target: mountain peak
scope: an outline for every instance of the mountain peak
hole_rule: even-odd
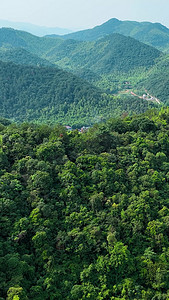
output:
[[[94,29],[100,27],[98,28],[108,27],[112,26],[115,27],[120,25],[122,21],[119,20],[115,18],[112,18],[110,19],[104,23],[98,26],[94,27]]]
[[[105,36],[113,33],[117,33],[134,38],[144,43],[152,46],[157,48],[162,51],[167,49],[169,49],[169,29],[161,24],[159,23],[146,22],[130,21],[121,21],[116,18],[112,18],[104,23],[91,29],[81,31],[66,35],[62,38],[69,39],[73,39],[83,41],[93,41],[101,38]]]
[[[117,23],[118,24],[122,22],[123,21],[118,20],[120,19],[114,18],[112,18],[110,19],[104,23],[102,25],[110,23]]]

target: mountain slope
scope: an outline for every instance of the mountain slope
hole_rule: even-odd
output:
[[[60,38],[55,39],[42,37],[38,37],[27,32],[16,30],[9,28],[1,28],[0,31],[0,47],[4,49],[18,48],[22,48],[39,56],[43,55],[46,52],[53,47],[54,47],[59,44],[62,43],[62,39]]]
[[[97,26],[92,29],[85,30],[65,35],[64,36],[65,39],[72,39],[84,41],[90,41],[95,40],[109,34],[114,33],[118,33],[138,39],[140,41],[156,47],[161,50],[169,50],[169,29],[159,23],[144,22],[128,21],[121,21],[117,19],[113,18],[99,26]]]
[[[79,126],[88,125],[92,124],[101,120],[110,118],[111,116],[120,115],[125,111],[129,112],[144,112],[148,107],[148,103],[145,101],[134,101],[128,96],[128,100],[120,98],[116,98],[101,92],[101,90],[93,86],[87,82],[71,74],[55,68],[40,67],[16,65],[16,64],[0,62],[0,116],[17,121],[23,121],[44,122],[68,124]]]
[[[46,38],[37,37],[25,32],[4,28],[0,30],[0,58],[5,61],[12,61],[18,64],[45,65],[52,63],[60,67],[70,71],[85,79],[99,87],[104,91],[116,94],[125,88],[124,82],[130,81],[132,85],[144,77],[143,71],[149,72],[159,58],[163,56],[161,52],[132,38],[117,34],[108,35],[103,38],[96,41],[86,42],[82,41]],[[142,105],[135,103],[136,99],[131,101],[127,96],[126,104],[123,98],[117,101],[111,101],[110,98],[104,102],[102,96],[100,99],[101,91],[95,88],[96,95],[90,94],[91,87],[87,86],[85,82],[79,80],[77,84],[80,95],[74,94],[75,88],[70,87],[71,92],[73,88],[73,93],[72,104],[67,106],[67,99],[69,99],[69,89],[63,85],[68,81],[71,87],[72,81],[67,73],[62,74],[60,79],[58,75],[55,84],[52,77],[51,82],[45,81],[45,71],[40,68],[37,78],[33,78],[35,82],[31,84],[33,91],[31,91],[29,84],[32,80],[30,72],[21,71],[22,75],[15,75],[17,67],[15,65],[14,77],[19,78],[21,82],[24,82],[24,94],[22,87],[15,85],[7,86],[10,93],[10,98],[2,97],[8,104],[15,99],[15,108],[13,113],[12,107],[8,112],[6,108],[1,110],[1,114],[5,117],[21,120],[27,119],[28,120],[52,120],[67,123],[69,119],[73,125],[76,119],[88,124],[94,122],[103,116],[107,118],[111,114],[119,114],[124,111],[130,112],[131,111],[143,112],[148,106],[146,102]],[[23,103],[24,95],[26,95],[26,99],[30,99],[31,104],[25,107],[25,110],[21,114],[18,109],[23,110]],[[49,88],[50,93],[43,87],[44,81],[46,86],[54,85],[58,87],[58,91]],[[49,104],[56,94],[58,98],[63,100],[59,103]],[[42,105],[43,110],[40,114],[38,110],[43,102],[47,104]],[[35,112],[33,107],[37,108],[37,103],[41,103]],[[18,103],[18,99],[21,99],[21,109]],[[164,93],[167,94],[167,88],[164,86]],[[6,74],[4,73],[2,77],[2,84]],[[85,88],[89,91],[87,98]],[[91,99],[95,99],[95,104],[93,104]],[[141,89],[146,86],[142,84]],[[12,89],[16,92],[12,94]],[[39,94],[39,90],[44,92]],[[38,82],[36,90],[36,81]],[[84,85],[84,88],[80,88]]]
[[[161,52],[154,48],[144,44],[132,38],[128,37],[118,34],[113,34],[105,37],[96,41],[90,42],[82,42],[78,41],[70,40],[65,41],[60,44],[47,53],[46,58],[56,64],[62,67],[72,69],[83,68],[87,68],[94,72],[101,74],[110,73],[116,70],[126,72],[139,67],[144,67],[148,68],[154,64],[156,59],[161,56]]]
[[[92,72],[97,73],[111,73],[113,70],[128,71],[135,68],[142,67],[148,68],[154,64],[156,59],[162,54],[159,51],[136,40],[129,37],[126,37],[120,34],[114,34],[108,35],[103,38],[96,41],[87,42],[72,40],[66,40],[59,38],[55,39],[51,38],[43,38],[37,37],[26,32],[4,28],[0,30],[0,45],[1,55],[5,53],[4,50],[8,50],[9,56],[8,61],[10,60],[10,55],[12,56],[12,49],[23,49],[35,55],[54,63],[63,68],[76,71],[82,68],[88,69]],[[11,62],[13,59],[11,56]]]
[[[102,97],[100,91],[86,82],[71,74],[55,68],[35,67],[24,66],[0,62],[0,114],[5,117],[12,118],[19,121],[30,120],[36,120],[64,121],[66,115],[73,114],[73,110],[76,116],[80,104],[84,107],[83,115],[85,116],[85,105],[88,111],[90,106],[90,111],[89,115],[96,113],[97,107]]]
[[[160,98],[161,101],[166,104],[169,105],[169,56],[163,56],[157,63],[157,64],[152,67],[147,74],[146,78],[141,82],[138,84],[143,86],[147,89],[155,96],[159,98]]]
[[[42,66],[54,66],[53,64],[48,61],[39,57],[38,56],[27,51],[21,48],[7,49],[0,48],[0,60],[4,62],[13,62],[17,64],[27,65]]]
[[[25,32],[4,28],[0,30],[0,58],[4,61],[12,61],[18,64],[43,65],[53,64],[71,72],[87,80],[107,92],[116,93],[122,89],[123,89],[123,82],[131,81],[131,83],[138,81],[136,77],[143,77],[143,71],[148,70],[154,65],[156,64],[156,60],[162,56],[161,52],[132,38],[124,36],[120,34],[114,34],[108,35],[103,38],[96,41],[92,41],[88,42],[72,40],[66,40],[59,38],[55,39],[49,38],[43,38],[37,37]],[[96,115],[100,115],[99,111]],[[131,75],[134,77],[131,80]],[[121,105],[119,105],[121,111]]]

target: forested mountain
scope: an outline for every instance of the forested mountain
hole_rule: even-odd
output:
[[[3,47],[1,48],[0,49],[0,60],[4,62],[13,62],[16,64],[28,65],[39,66],[55,66],[47,60],[43,59],[36,55],[29,52],[22,48],[16,48],[12,49],[10,48],[4,49]]]
[[[150,45],[159,36],[155,46],[162,48],[167,46],[168,29],[159,24],[131,22],[123,22],[113,19],[108,22],[91,30],[74,34],[76,38],[37,37],[25,32],[4,28],[0,30],[0,57],[4,62],[0,61],[0,300],[87,300],[169,300],[169,124],[169,109],[161,106],[169,103],[169,57],[157,49],[125,35],[132,35],[141,40],[149,36]],[[67,131],[64,125],[71,125],[73,130]],[[84,41],[79,40],[78,35],[83,36]],[[77,130],[83,126],[81,132]]]
[[[38,37],[27,32],[11,29],[13,28],[1,28],[0,31],[0,47],[4,49],[15,48],[22,48],[30,52],[39,56],[43,55],[45,53],[51,49],[53,47],[57,45],[57,43],[62,43],[62,39],[60,38],[55,39],[49,38]]]
[[[5,117],[14,119],[19,121],[30,120],[34,121],[45,120],[50,122],[54,121],[57,122],[61,121],[63,122],[67,120],[66,116],[68,115],[73,117],[74,112],[76,122],[78,119],[78,111],[84,106],[84,110],[81,114],[87,118],[94,116],[102,98],[101,91],[92,86],[88,83],[71,74],[55,68],[51,68],[27,66],[23,66],[10,63],[4,63],[0,62],[0,114]],[[104,102],[100,104],[102,106]]]
[[[155,64],[147,74],[145,79],[140,83],[138,84],[143,86],[143,85],[157,97],[162,99],[162,100],[165,104],[169,105],[169,56],[164,56]]]
[[[45,58],[52,62],[68,68],[71,69],[75,69],[83,67],[89,68],[93,71],[108,72],[112,69],[118,69],[122,71],[128,71],[133,68],[140,66],[144,66],[148,67],[154,64],[155,59],[160,56],[160,51],[156,50],[156,49],[139,42],[137,40],[118,34],[109,35],[97,41],[89,42],[83,42],[72,40],[64,40],[60,38],[55,39],[49,38],[43,38],[37,37],[26,32],[3,28],[0,31],[0,50],[11,50],[20,48],[30,52],[35,55],[37,55],[42,58]]]
[[[124,99],[105,94],[99,89],[93,86],[86,81],[77,77],[72,74],[68,73],[56,68],[25,66],[0,62],[0,116],[18,121],[27,121],[55,123],[59,122],[63,124],[69,123],[78,126],[89,125],[102,119],[106,119],[111,116],[115,115],[119,115],[126,111],[129,113],[133,111],[134,112],[145,111],[148,107],[148,103],[145,101],[134,101],[128,96],[128,100]]]
[[[38,74],[36,80],[31,74],[31,69],[22,70],[20,74],[17,70],[17,66],[13,67],[12,75],[16,84],[9,82],[3,84],[6,77],[5,68],[3,68],[1,84],[2,88],[1,95],[1,104],[0,111],[4,117],[18,119],[18,121],[31,120],[45,121],[50,120],[60,122],[71,122],[71,124],[91,124],[101,119],[106,119],[112,115],[119,115],[125,111],[128,113],[135,112],[144,112],[149,105],[146,101],[139,100],[130,96],[130,92],[126,96],[125,89],[129,86],[130,89],[137,89],[139,94],[143,94],[146,87],[154,96],[158,96],[163,103],[168,102],[168,89],[166,84],[156,92],[158,84],[154,85],[154,82],[160,83],[158,79],[159,75],[155,70],[159,70],[161,78],[160,82],[167,80],[166,73],[161,71],[165,69],[165,63],[162,69],[158,66],[161,61],[166,61],[167,59],[163,53],[156,49],[140,42],[132,38],[124,36],[120,34],[110,34],[103,38],[96,41],[80,41],[37,37],[25,32],[4,28],[0,30],[0,58],[4,61],[12,61],[17,64],[43,66],[58,66],[89,82],[89,83],[60,71],[63,75],[50,76],[44,75],[49,73],[56,74],[59,70],[45,70],[40,68],[34,73]],[[91,83],[97,87],[91,90],[95,90],[95,95],[90,93]],[[8,111],[5,101],[13,104]],[[24,89],[17,84],[19,81],[24,83]],[[114,98],[105,94],[106,93],[115,94]],[[23,105],[24,97],[26,97],[25,109]],[[87,90],[79,86],[88,86]],[[2,91],[8,89],[4,96]],[[120,91],[124,95],[117,95]],[[69,88],[72,94],[69,97]],[[77,92],[76,85],[79,87]]]
[[[99,26],[94,27],[93,29],[89,29],[65,35],[64,36],[65,39],[71,39],[85,41],[89,41],[96,40],[110,34],[115,33],[119,33],[123,35],[132,37],[140,41],[156,47],[161,50],[169,51],[169,29],[161,24],[159,23],[144,22],[128,21],[121,21],[117,19],[113,18]]]
[[[116,71],[128,72],[133,69],[140,67],[146,67],[147,69],[154,64],[157,58],[162,55],[161,52],[154,48],[144,44],[134,39],[118,34],[113,34],[93,42],[82,42],[71,40],[67,40],[58,45],[48,52],[45,57],[54,63],[62,67],[76,70],[80,68],[86,68],[92,71],[100,74],[109,73]]]
[[[0,178],[0,294],[1,299],[40,300],[56,299],[75,300],[116,300],[120,299],[135,300],[169,299],[169,293],[169,199],[169,111],[162,109],[159,114],[153,110],[144,115],[119,119],[111,119],[105,124],[96,125],[83,134],[73,131],[69,133],[61,126],[49,127],[45,125],[36,126],[27,123],[17,126],[13,124],[7,127],[1,124],[0,163],[1,167]]]

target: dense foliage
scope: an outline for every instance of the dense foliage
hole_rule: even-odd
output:
[[[96,112],[97,108],[99,108],[99,102],[102,98],[101,91],[92,86],[88,83],[71,74],[55,68],[21,66],[9,63],[4,63],[0,62],[0,112],[4,117],[16,119],[17,121],[30,120],[57,122],[62,121],[62,122],[71,121],[71,113],[78,121],[78,109],[79,111],[79,118],[83,119],[84,114],[86,119],[93,116]],[[80,107],[84,107],[84,111],[80,111]]]
[[[37,55],[32,54],[29,52],[23,49],[24,48],[6,49],[0,48],[0,60],[6,62],[12,62],[18,64],[26,65],[43,66],[54,66],[50,62],[37,56]]]
[[[143,85],[156,96],[162,100],[162,102],[168,105],[169,105],[169,56],[164,56],[166,57],[161,58],[158,62],[146,75],[144,79],[139,85]]]
[[[0,249],[0,299],[16,300],[78,299],[98,299],[117,300],[122,299],[135,300],[169,299],[169,293],[169,147],[169,109],[163,110],[158,113],[153,110],[143,115],[121,119],[112,119],[104,124],[97,125],[82,134],[77,131],[68,132],[61,126],[49,127],[45,125],[32,125],[26,123],[18,126],[13,124],[5,127],[5,119],[1,125],[0,162],[1,167],[0,176],[0,218],[1,222]]]
[[[0,47],[3,49],[22,48],[32,53],[40,56],[41,55],[50,48],[56,46],[57,42],[58,43],[63,41],[59,38],[54,40],[51,38],[43,38],[38,37],[26,32],[12,29],[13,28],[0,28]]]
[[[68,40],[64,41],[60,44],[48,51],[45,58],[62,67],[72,69],[84,68],[88,68],[94,72],[101,74],[107,73],[111,73],[116,70],[123,71],[127,72],[133,69],[140,67],[146,67],[147,69],[154,65],[156,59],[162,55],[160,51],[150,46],[144,44],[132,38],[128,37],[118,34],[113,34],[105,37],[96,41],[90,42],[81,42],[73,40]]]
[[[93,86],[86,81],[71,74],[55,68],[39,67],[17,65],[10,63],[4,63],[0,62],[0,114],[4,117],[9,118],[18,122],[25,121],[56,123],[61,123],[67,125],[74,125],[78,126],[89,125],[112,116],[120,115],[124,112],[128,113],[133,112],[137,113],[145,111],[148,107],[148,103],[145,101],[139,101],[130,97],[127,99],[119,99],[104,93],[99,89]]]

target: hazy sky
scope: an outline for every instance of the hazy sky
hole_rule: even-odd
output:
[[[144,21],[159,22],[168,27],[169,27],[169,0],[0,0],[0,19],[12,21],[33,23],[33,24],[51,27],[74,28],[86,28],[93,27],[102,23],[111,18],[117,18],[121,20],[131,20]]]

